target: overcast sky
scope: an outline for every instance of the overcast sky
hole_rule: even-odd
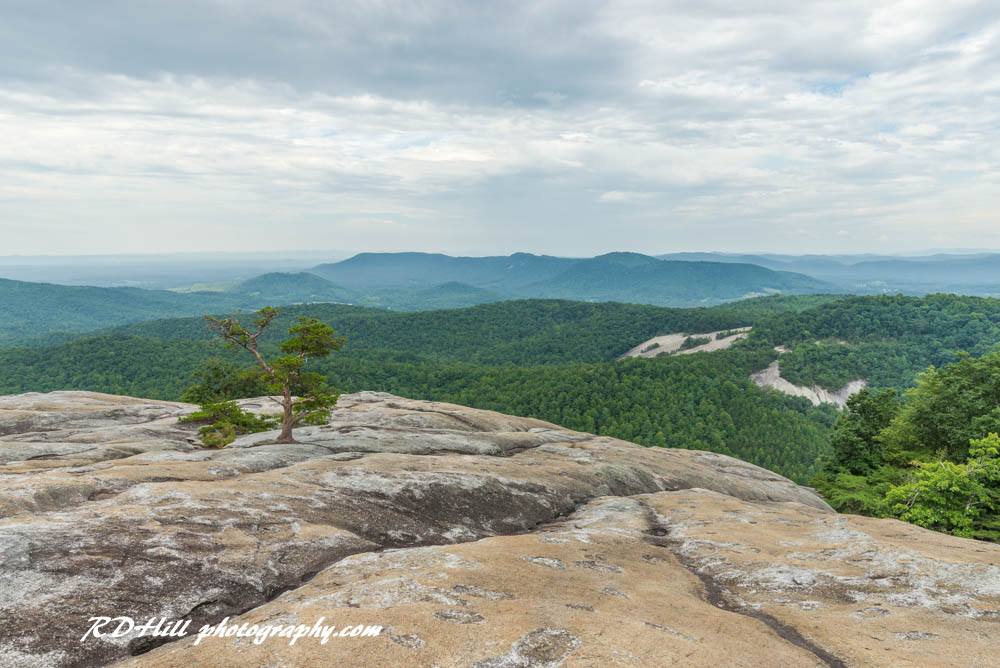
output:
[[[1000,5],[994,0],[909,0],[901,1],[707,0],[482,2],[274,0],[0,0],[0,255],[277,249],[426,250],[473,254],[527,251],[579,256],[615,250],[672,251],[894,252],[936,248],[1000,247]]]

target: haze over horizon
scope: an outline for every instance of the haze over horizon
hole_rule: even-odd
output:
[[[561,1],[488,6],[450,2],[402,3],[231,2],[103,3],[101,9],[68,0],[42,0],[0,8],[0,116],[6,131],[0,147],[0,233],[3,255],[36,255],[347,249],[437,251],[457,255],[495,255],[519,251],[585,257],[616,250],[656,253],[691,251],[803,253],[912,253],[931,248],[1000,247],[1000,47],[1000,9],[985,1],[933,2],[750,3]]]
[[[968,248],[924,249],[905,251],[828,253],[820,252],[784,253],[767,250],[723,251],[709,249],[705,250],[636,250],[610,249],[597,252],[592,255],[577,255],[516,250],[510,252],[450,253],[433,249],[416,248],[412,249],[362,249],[358,250],[324,249],[214,250],[190,250],[167,252],[74,253],[20,254],[0,255],[0,263],[9,264],[41,262],[66,263],[89,261],[97,262],[123,258],[168,260],[211,256],[217,258],[244,259],[257,258],[266,261],[278,259],[296,259],[304,261],[311,259],[318,262],[336,262],[362,254],[388,255],[408,253],[434,255],[446,255],[452,257],[501,257],[519,254],[582,259],[617,253],[635,253],[654,257],[681,254],[730,256],[821,257],[853,258],[876,257],[920,258],[934,256],[949,256],[1000,255],[1000,249],[990,248]]]

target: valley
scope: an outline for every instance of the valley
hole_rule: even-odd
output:
[[[79,274],[67,274],[67,265],[39,263],[27,267],[0,261],[0,345],[69,336],[135,322],[211,312],[251,310],[267,305],[334,303],[399,311],[453,309],[516,299],[556,299],[593,302],[617,302],[677,307],[707,307],[768,295],[815,295],[817,302],[836,295],[898,293],[920,295],[928,292],[958,291],[973,295],[1000,295],[1000,255],[945,256],[881,259],[867,257],[740,255],[683,253],[659,256],[616,252],[590,258],[570,258],[516,253],[509,256],[459,257],[428,253],[361,253],[335,263],[310,264],[312,256],[250,264],[246,261],[205,267],[186,257],[155,256],[143,266],[138,259],[118,270],[106,264],[78,265]],[[879,282],[870,282],[867,267],[882,267]],[[60,284],[71,276],[94,284]],[[153,289],[101,285],[156,285]],[[52,283],[17,280],[25,275]],[[970,282],[962,283],[946,278],[953,275]],[[211,279],[191,283],[193,275]],[[915,277],[923,277],[924,283],[914,284]]]
[[[345,350],[310,365],[341,392],[382,391],[416,399],[449,402],[545,420],[571,429],[623,439],[647,446],[713,451],[746,460],[802,483],[815,483],[834,499],[860,483],[855,477],[823,478],[837,452],[837,426],[853,414],[852,402],[866,388],[901,392],[914,385],[926,369],[960,362],[963,355],[984,356],[1000,343],[1000,300],[952,295],[908,296],[778,295],[684,308],[602,301],[507,299],[464,283],[445,283],[431,289],[414,280],[405,289],[388,286],[432,267],[424,282],[471,277],[491,285],[533,285],[567,270],[563,260],[525,255],[488,261],[411,253],[383,285],[364,272],[344,287],[310,272],[263,274],[220,291],[199,293],[1,283],[8,296],[7,338],[0,347],[0,393],[87,390],[173,401],[203,397],[233,398],[264,390],[239,378],[244,360],[214,339],[201,314],[244,312],[265,303],[281,304],[276,332],[303,315],[331,324],[348,340]],[[412,294],[488,297],[487,302],[467,307],[429,310],[377,308],[346,303],[360,282],[401,300]],[[618,253],[605,267],[628,272],[664,261]],[[906,467],[896,461],[873,488],[882,496],[905,479]],[[346,262],[381,267],[387,256],[358,256]],[[274,355],[278,341],[269,333],[260,340],[264,351]],[[863,507],[880,515],[890,511],[869,498]]]
[[[415,311],[458,308],[518,298],[551,298],[596,302],[621,302],[670,306],[711,306],[758,294],[804,294],[828,291],[829,285],[808,277],[744,264],[668,262],[636,253],[612,253],[588,259],[559,258],[521,253],[505,257],[466,258],[424,253],[363,253],[337,263],[316,265],[307,271],[262,273],[251,278],[218,282],[214,290],[208,283],[180,285],[171,290],[152,290],[129,287],[102,287],[26,282],[0,278],[0,345],[81,333],[133,322],[211,312],[251,310],[267,305],[334,303],[403,311]],[[4,265],[0,262],[0,276],[4,276]]]
[[[575,429],[618,437],[646,445],[702,449],[735,455],[804,482],[817,472],[823,457],[830,453],[829,432],[837,414],[834,408],[759,388],[750,378],[778,359],[774,346],[789,346],[781,358],[782,377],[794,385],[835,389],[861,378],[876,387],[907,388],[924,368],[953,360],[958,349],[980,354],[1000,342],[1000,301],[971,297],[855,297],[838,299],[790,296],[753,299],[709,308],[677,309],[639,305],[536,300],[508,301],[454,310],[406,313],[335,304],[298,305],[284,308],[279,325],[303,313],[334,324],[349,341],[343,352],[315,366],[343,391],[378,390],[421,399],[449,401],[548,420]],[[0,393],[80,389],[172,400],[180,399],[210,359],[231,367],[240,360],[212,339],[201,317],[148,321],[52,343],[0,350]],[[724,332],[753,326],[746,336],[727,349],[706,353],[615,360],[665,332]]]
[[[211,623],[225,617],[259,625],[276,615],[323,613],[392,627],[376,651],[379,660],[483,654],[439,624],[488,625],[499,644],[486,658],[568,656],[583,646],[601,655],[607,636],[581,631],[581,622],[641,614],[641,628],[621,627],[621,633],[663,633],[667,639],[631,647],[637,658],[684,650],[697,638],[713,638],[712,648],[804,661],[877,663],[888,646],[896,657],[984,657],[989,643],[967,641],[968,628],[985,628],[996,600],[994,546],[955,536],[1000,540],[1000,519],[994,512],[967,513],[968,525],[906,512],[893,500],[933,472],[939,450],[913,427],[950,410],[940,445],[955,448],[953,468],[979,486],[1000,459],[975,440],[980,430],[1000,429],[1000,418],[980,412],[1000,373],[1000,301],[974,297],[820,297],[770,296],[701,309],[549,300],[514,300],[440,311],[404,312],[328,303],[282,306],[277,331],[304,315],[336,324],[348,348],[312,366],[344,392],[327,422],[299,428],[295,444],[274,444],[274,432],[248,433],[222,449],[202,448],[195,426],[184,422],[195,396],[229,398],[258,415],[275,410],[257,386],[241,382],[242,359],[216,342],[200,316],[152,320],[0,350],[0,394],[0,433],[0,542],[13,554],[34,554],[28,571],[0,563],[13,595],[0,620],[23,639],[16,652],[0,645],[0,658],[72,666],[64,651],[95,666],[121,659],[134,666],[177,666],[205,662],[215,653],[189,640],[90,644],[81,655],[73,632],[94,602],[135,615],[161,614]],[[863,366],[874,381],[872,390],[825,394],[822,386]],[[900,452],[873,450],[872,429],[898,434]],[[856,627],[885,636],[877,650],[841,630]],[[313,645],[282,653],[291,662],[315,662]],[[507,634],[506,618],[530,619],[534,631]],[[895,391],[915,386],[923,398],[908,405],[895,399]],[[119,564],[117,578],[98,587],[108,556]],[[785,360],[812,394],[782,379]],[[277,351],[277,336],[261,338],[265,355]],[[941,382],[921,372],[930,364],[942,365]],[[678,620],[676,609],[698,616]]]

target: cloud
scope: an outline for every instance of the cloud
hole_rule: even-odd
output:
[[[7,253],[276,248],[429,249],[471,253],[521,250],[581,254],[621,248],[644,251],[696,249],[859,252],[878,239],[881,250],[964,245],[969,237],[1000,246],[1000,19],[989,2],[770,2],[575,0],[504,4],[448,2],[201,1],[102,3],[100,11],[69,0],[38,0],[0,9],[0,119],[6,134],[0,149],[0,230]]]
[[[617,203],[631,202],[650,198],[653,194],[647,193],[624,191],[609,191],[602,193],[598,199],[602,202]]]
[[[940,128],[932,124],[926,123],[918,123],[918,124],[906,126],[900,129],[900,134],[916,137],[922,137],[924,138],[936,136],[940,133]]]

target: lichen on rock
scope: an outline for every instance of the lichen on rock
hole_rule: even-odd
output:
[[[662,665],[676,660],[689,665],[815,665],[986,664],[1000,617],[1000,547],[936,534],[897,522],[836,515],[814,492],[755,466],[712,453],[640,447],[614,439],[573,432],[537,420],[374,393],[344,395],[327,425],[302,429],[296,444],[274,444],[267,433],[250,435],[221,450],[205,450],[192,443],[194,428],[177,423],[194,406],[79,392],[0,397],[0,665],[89,666],[124,660],[136,666],[363,665],[517,666]],[[79,641],[91,616],[191,618],[194,628],[224,619],[259,624],[280,619],[380,625],[387,629],[378,637],[330,642],[251,642],[238,638],[157,642],[132,637]]]

